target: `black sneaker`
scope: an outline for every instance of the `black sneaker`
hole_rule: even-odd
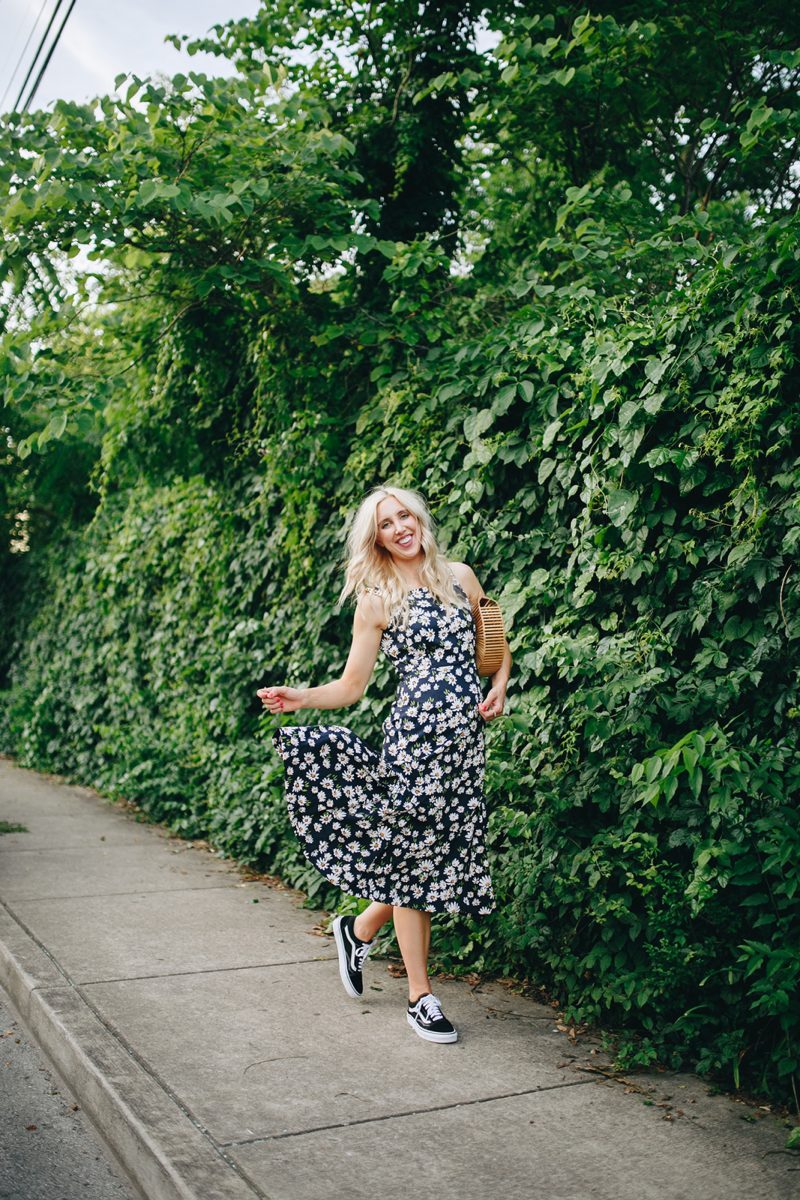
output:
[[[407,1012],[407,1020],[416,1033],[423,1039],[439,1043],[447,1043],[456,1042],[458,1035],[453,1025],[444,1017],[439,1000],[433,994],[427,993],[419,997],[415,1004],[409,1004]]]
[[[351,997],[360,998],[363,994],[362,968],[373,942],[365,942],[357,938],[353,929],[355,917],[349,916],[336,916],[332,924],[338,955],[340,975],[344,988]]]

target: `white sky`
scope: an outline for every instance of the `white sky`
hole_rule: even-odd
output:
[[[224,60],[204,55],[189,56],[164,43],[165,35],[178,33],[200,36],[215,24],[256,14],[259,0],[77,0],[36,96],[33,107],[44,107],[58,98],[81,101],[113,90],[115,76],[124,72],[145,76],[160,72],[170,75],[191,69],[216,74],[227,71]],[[9,88],[0,110],[8,111],[15,102],[21,84],[55,5],[55,0],[0,0],[0,96]],[[45,7],[19,71],[11,82],[16,63],[43,3]],[[62,6],[50,35],[57,29],[68,6],[68,0]]]

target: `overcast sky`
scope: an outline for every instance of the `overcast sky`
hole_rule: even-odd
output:
[[[164,43],[165,36],[172,33],[202,35],[214,24],[256,14],[259,0],[77,0],[36,96],[33,107],[43,107],[59,97],[81,101],[113,90],[115,76],[124,72],[144,76],[159,72],[171,74],[192,69],[219,74],[222,61],[210,56],[189,56]],[[5,112],[12,107],[55,4],[55,0],[0,0],[0,96],[8,90],[0,109]],[[17,74],[11,78],[40,9],[42,14]],[[69,3],[64,3],[52,29],[56,30]]]

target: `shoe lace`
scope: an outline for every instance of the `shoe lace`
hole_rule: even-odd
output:
[[[362,971],[364,963],[371,949],[371,943],[356,944],[352,952],[352,962],[353,968],[357,971]]]
[[[443,1019],[444,1016],[439,999],[431,994],[422,997],[419,1002],[427,1020],[432,1022],[438,1019]]]

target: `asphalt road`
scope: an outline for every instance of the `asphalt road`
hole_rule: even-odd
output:
[[[136,1195],[65,1086],[50,1072],[37,1048],[33,1046],[11,1007],[5,991],[0,987],[0,1200],[135,1200]]]

